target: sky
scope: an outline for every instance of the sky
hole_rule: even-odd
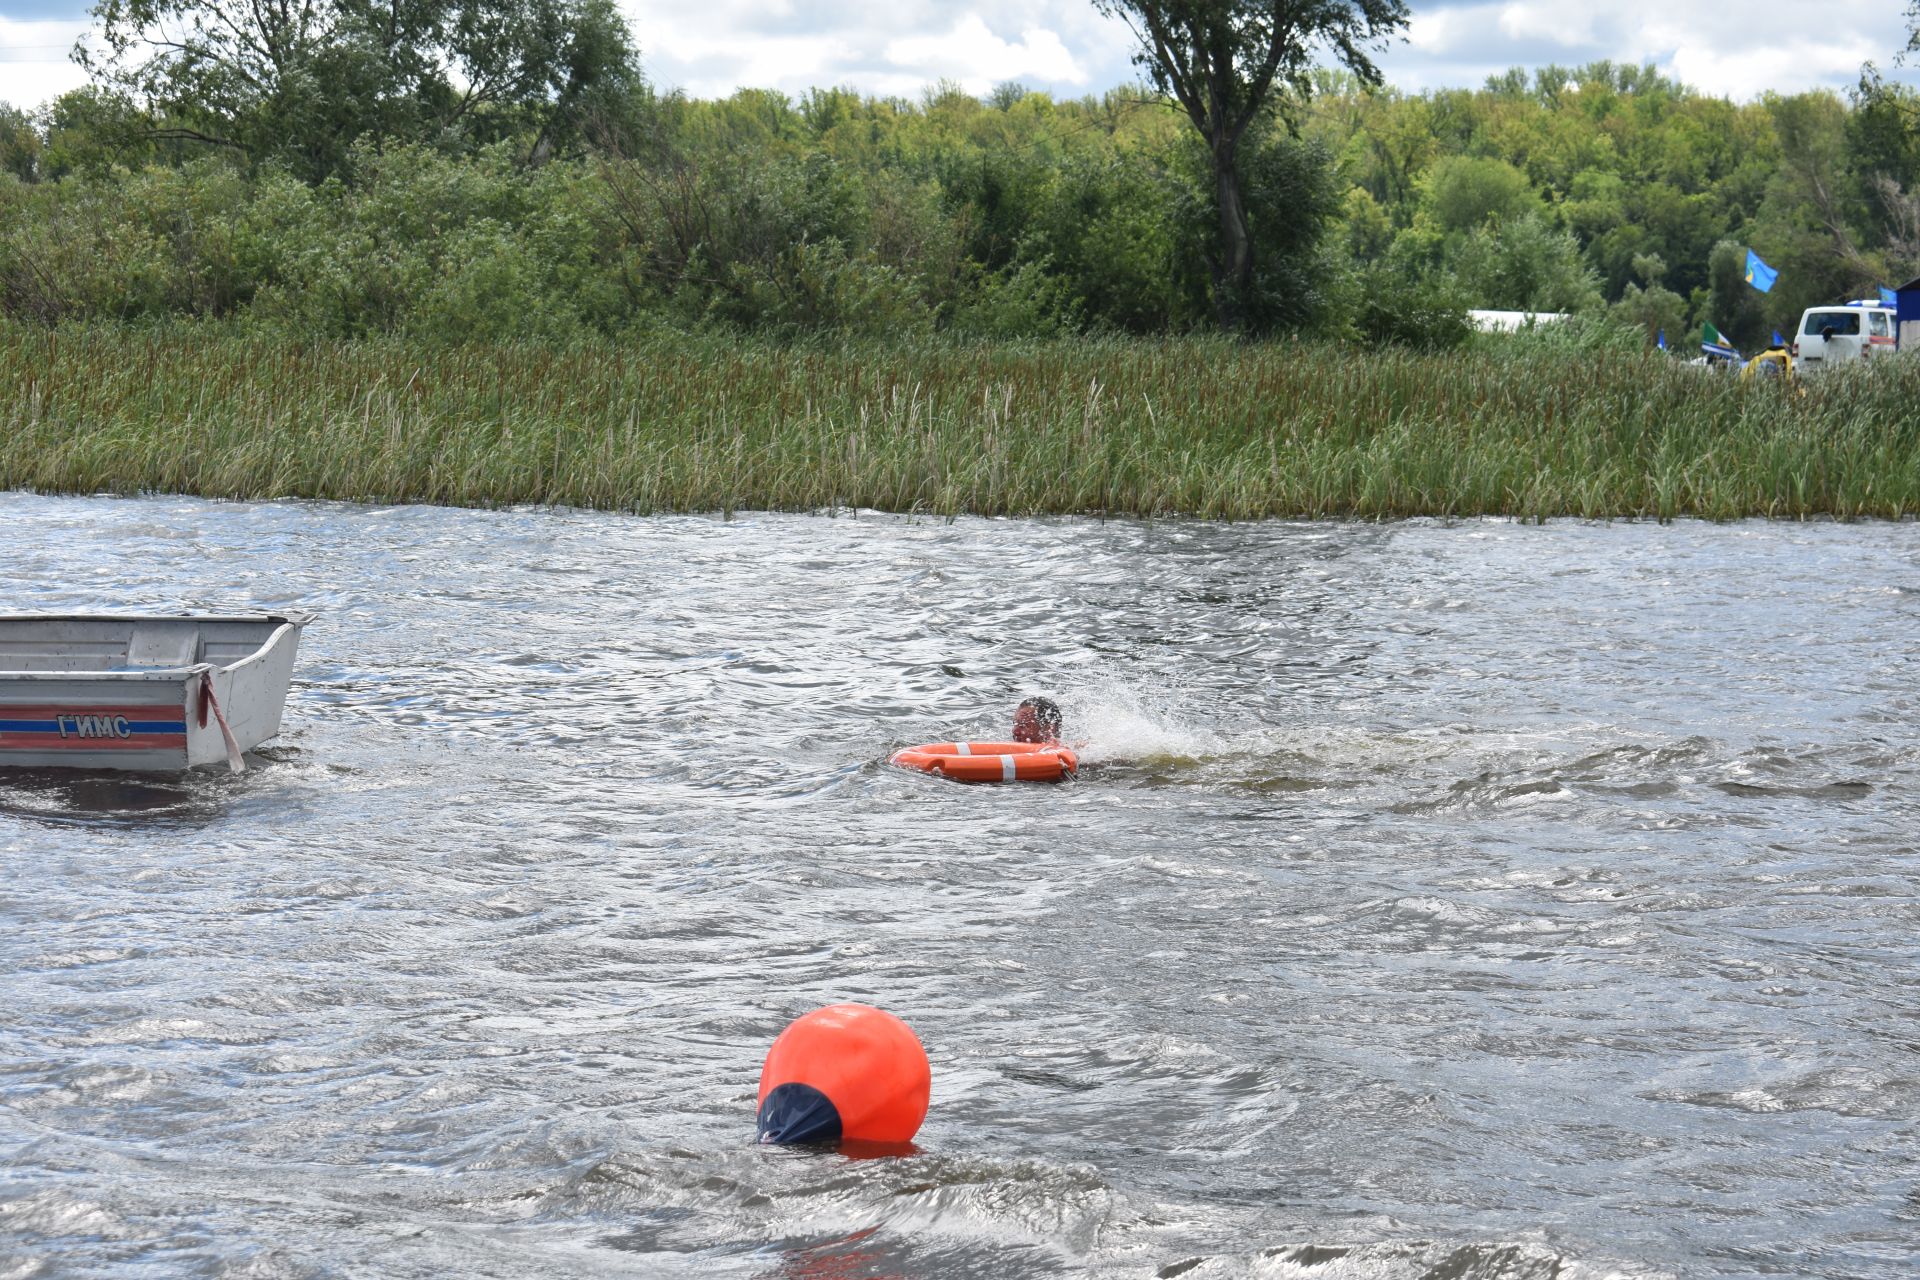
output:
[[[968,6],[929,0],[619,0],[633,25],[649,81],[700,97],[723,96],[745,86],[798,93],[820,85],[913,98],[932,83],[951,80],[978,94],[1009,81],[1075,98],[1135,80],[1132,34],[1120,22],[1102,17],[1088,0],[981,0]],[[1411,26],[1378,59],[1389,83],[1401,88],[1476,87],[1510,66],[1576,65],[1599,59],[1645,63],[1707,92],[1746,101],[1768,90],[1847,89],[1857,82],[1862,63],[1872,59],[1890,73],[1892,57],[1905,43],[1904,0],[1742,0],[1616,0],[1604,5],[1559,0],[1411,0]],[[0,101],[33,106],[83,82],[67,53],[88,28],[88,0],[0,0]],[[1894,78],[1920,85],[1920,67],[1907,67]]]

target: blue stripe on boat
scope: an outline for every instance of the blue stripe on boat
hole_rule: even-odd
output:
[[[59,726],[54,720],[12,720],[0,719],[0,732],[60,734]],[[166,733],[181,734],[186,732],[187,724],[183,721],[127,721],[127,728],[130,734],[161,734]],[[74,736],[70,731],[68,737]]]

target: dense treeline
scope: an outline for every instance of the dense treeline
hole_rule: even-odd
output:
[[[190,95],[157,112],[166,84],[144,63],[30,113],[0,108],[0,312],[40,324],[206,317],[325,338],[550,339],[712,329],[793,335],[1184,333],[1215,323],[1208,253],[1217,218],[1206,146],[1167,100],[1142,88],[1066,102],[1008,84],[982,100],[947,86],[912,102],[821,89],[796,100],[761,90],[700,102],[648,88],[610,6],[522,4],[512,12],[541,33],[541,63],[490,52],[521,96],[463,103],[456,78],[363,73],[381,92],[288,99],[308,76],[216,117],[195,116]],[[1738,104],[1694,92],[1647,69],[1606,64],[1510,73],[1477,91],[1369,92],[1347,73],[1321,73],[1311,94],[1279,97],[1248,132],[1237,157],[1255,256],[1248,315],[1254,329],[1445,346],[1464,337],[1467,306],[1587,312],[1676,336],[1709,319],[1738,343],[1754,343],[1813,303],[1855,296],[1920,273],[1920,95],[1871,76],[1849,100],[1819,92]],[[1749,289],[1741,273],[1749,244],[1782,272],[1771,295]],[[319,131],[295,128],[324,107],[339,118]]]
[[[1390,263],[1399,279],[1449,273],[1475,306],[1583,310],[1605,305],[1652,332],[1711,320],[1737,341],[1753,344],[1815,303],[1872,295],[1876,285],[1901,283],[1920,269],[1920,97],[1890,82],[1869,81],[1849,104],[1825,92],[1768,97],[1744,106],[1692,92],[1647,69],[1604,64],[1508,73],[1477,92],[1356,95],[1332,83],[1307,112],[1306,132],[1334,149],[1349,189],[1344,228],[1356,259]],[[1782,273],[1774,290],[1763,296],[1744,281],[1745,250],[1750,246]]]

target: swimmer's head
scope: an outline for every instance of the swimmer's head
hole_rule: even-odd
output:
[[[1013,726],[1013,739],[1021,743],[1056,743],[1060,741],[1063,722],[1061,710],[1055,702],[1045,697],[1032,697],[1022,701],[1016,710]]]

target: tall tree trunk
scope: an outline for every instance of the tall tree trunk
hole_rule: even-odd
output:
[[[1253,273],[1252,247],[1236,156],[1238,143],[1261,110],[1277,80],[1306,90],[1314,46],[1327,43],[1364,86],[1378,86],[1381,74],[1363,50],[1405,27],[1410,17],[1405,0],[1094,0],[1096,9],[1124,20],[1142,44],[1137,61],[1148,69],[1156,88],[1175,97],[1210,149],[1221,235],[1212,263],[1216,313],[1224,329],[1239,331],[1247,321]]]
[[[1237,147],[1233,141],[1212,148],[1217,204],[1220,229],[1219,253],[1214,265],[1214,301],[1217,319],[1222,328],[1230,332],[1239,332],[1244,325],[1246,304],[1252,275],[1252,248],[1237,166]]]

